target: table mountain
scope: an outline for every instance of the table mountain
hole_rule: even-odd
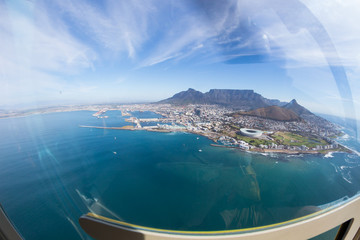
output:
[[[250,110],[269,106],[274,105],[279,106],[283,106],[287,104],[278,100],[270,99],[265,98],[260,95],[252,90],[244,90],[222,89],[212,89],[208,92],[204,93],[195,90],[190,87],[187,91],[183,91],[176,94],[172,97],[158,102],[159,103],[167,103],[176,105],[197,104],[215,104],[242,110]]]

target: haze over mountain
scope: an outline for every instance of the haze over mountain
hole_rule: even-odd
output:
[[[320,125],[327,125],[331,123],[327,120],[314,114],[304,107],[297,103],[298,102],[294,99],[287,104],[283,106],[284,109],[288,109],[291,110],[298,115],[298,116],[307,121],[310,122],[316,123]]]
[[[222,89],[212,89],[208,92],[204,93],[195,90],[190,87],[187,91],[183,91],[176,94],[172,97],[158,102],[159,103],[167,103],[176,105],[199,104],[215,104],[230,107],[236,110],[251,110],[255,109],[274,105],[279,106],[283,106],[287,104],[286,102],[282,102],[278,100],[265,98],[260,95],[252,90],[244,90]]]

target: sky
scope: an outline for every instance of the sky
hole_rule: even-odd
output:
[[[10,109],[75,104],[152,102],[170,97],[176,93],[191,88],[204,92],[214,88],[223,89],[252,89],[265,97],[285,101],[295,99],[302,105],[315,112],[356,118],[360,117],[360,65],[360,6],[359,0],[331,0],[327,1],[295,0],[231,0],[227,1],[199,0],[128,0],[124,1],[110,0],[99,1],[81,0],[74,1],[68,0],[0,0],[0,109]]]

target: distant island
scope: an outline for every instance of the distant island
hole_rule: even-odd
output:
[[[19,112],[0,113],[0,117],[25,116],[31,114],[40,114],[50,112],[75,111],[84,110],[96,111],[93,116],[99,118],[107,118],[106,111],[111,110],[120,110],[130,125],[122,127],[82,126],[79,127],[103,128],[121,130],[142,130],[162,132],[182,131],[205,136],[214,141],[214,146],[222,147],[237,148],[248,151],[294,154],[325,154],[331,152],[351,152],[351,150],[336,142],[336,138],[343,134],[339,126],[325,119],[314,114],[300,104],[294,99],[289,102],[283,102],[276,99],[268,99],[251,90],[213,89],[205,93],[189,88],[188,90],[180,92],[169,98],[157,102],[146,104],[113,104],[82,106],[74,106],[50,108]],[[163,117],[143,119],[132,116],[132,111],[150,111],[161,115]],[[143,124],[152,122],[153,124]]]

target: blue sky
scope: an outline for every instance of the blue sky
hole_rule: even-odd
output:
[[[0,0],[0,108],[9,108],[66,104],[158,101],[190,87],[205,92],[212,88],[253,89],[265,97],[289,101],[294,98],[301,104],[316,112],[357,117],[355,109],[360,109],[360,85],[359,80],[360,64],[360,7],[356,0],[333,1],[285,0],[252,1],[248,0],[231,1],[177,0],[78,1],[62,0],[46,1]]]

